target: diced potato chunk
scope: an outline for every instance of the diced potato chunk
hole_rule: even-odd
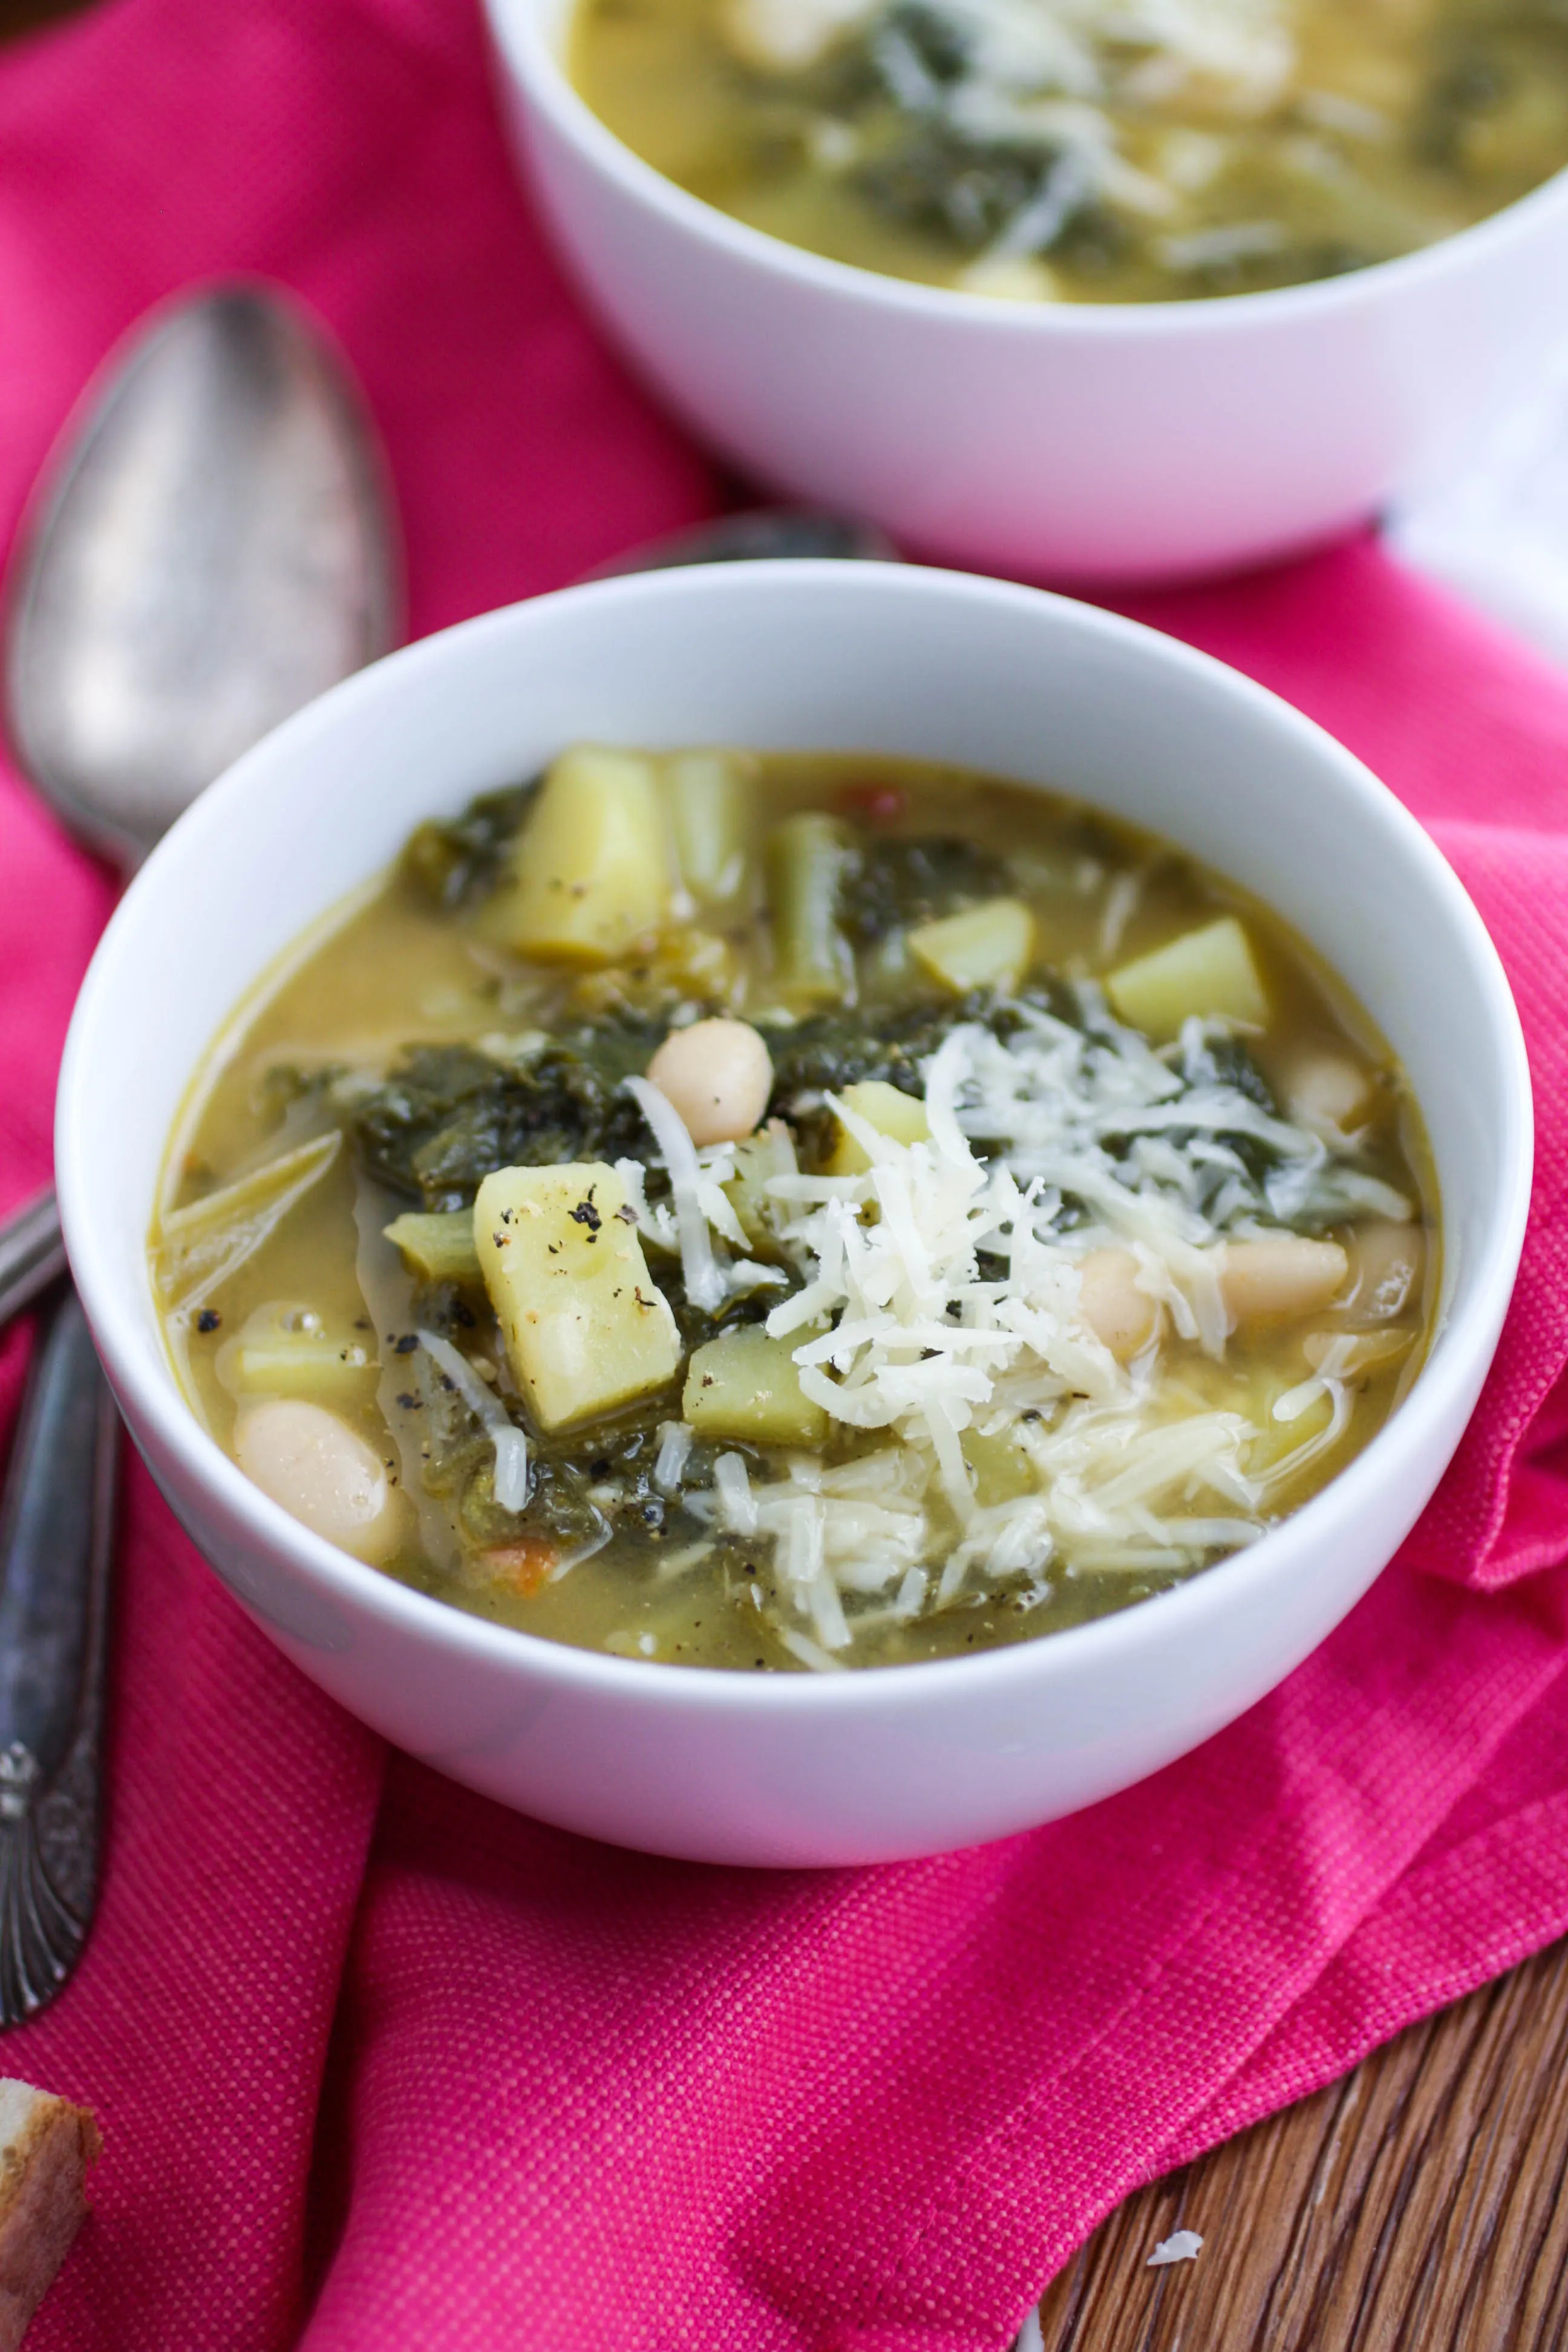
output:
[[[397,1247],[410,1271],[424,1281],[476,1282],[480,1272],[470,1212],[459,1211],[448,1213],[405,1213],[384,1229],[385,1236]]]
[[[746,781],[736,757],[717,751],[683,752],[666,762],[664,786],[679,868],[685,887],[703,908],[730,906],[741,896],[747,875],[749,795]]]
[[[550,770],[514,847],[511,882],[493,899],[486,920],[493,933],[521,953],[593,966],[608,966],[660,929],[668,914],[668,849],[656,772],[651,761],[625,751],[584,745],[566,751]]]
[[[670,1382],[679,1366],[681,1347],[668,1304],[649,1276],[635,1226],[621,1218],[626,1191],[613,1169],[602,1163],[505,1169],[485,1179],[475,1202],[473,1231],[480,1268],[498,1317],[515,1378],[541,1427],[551,1432],[595,1418]]]
[[[929,1139],[930,1129],[923,1102],[881,1080],[867,1080],[845,1087],[839,1096],[844,1104],[879,1134],[904,1145]],[[862,1173],[871,1163],[868,1153],[847,1129],[841,1128],[826,1172],[836,1177]]]
[[[804,1396],[793,1354],[802,1334],[770,1339],[763,1324],[752,1324],[730,1330],[692,1353],[682,1399],[683,1419],[702,1438],[817,1447],[825,1441],[828,1424],[825,1411]]]
[[[1106,978],[1105,990],[1118,1019],[1156,1040],[1174,1037],[1189,1016],[1226,1018],[1254,1028],[1268,1025],[1268,1003],[1245,929],[1237,918],[1227,915],[1121,967]]]
[[[961,995],[980,989],[1015,990],[1035,954],[1034,919],[1028,908],[1020,900],[998,898],[944,919],[916,927],[907,935],[910,955],[930,973]]]

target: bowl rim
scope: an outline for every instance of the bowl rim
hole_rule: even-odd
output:
[[[679,186],[626,145],[580,97],[543,30],[538,0],[483,0],[494,47],[529,97],[559,133],[634,200],[659,214],[670,226],[720,250],[725,257],[839,299],[855,299],[904,317],[983,325],[1002,335],[1111,339],[1148,333],[1185,338],[1331,312],[1350,313],[1373,307],[1384,296],[1450,269],[1531,233],[1540,215],[1568,215],[1568,164],[1491,215],[1413,251],[1328,278],[1258,291],[1175,299],[1164,303],[1017,303],[896,277],[813,252],[739,220]]]
[[[1398,1411],[1323,1490],[1254,1543],[1176,1587],[1085,1623],[969,1655],[839,1673],[770,1674],[637,1659],[578,1648],[481,1618],[364,1564],[310,1532],[256,1487],[206,1431],[183,1393],[165,1351],[149,1374],[142,1323],[153,1304],[145,1253],[124,1263],[90,1206],[116,1171],[94,1168],[88,1154],[95,1062],[124,1052],[128,1028],[147,1023],[147,992],[132,979],[157,936],[162,891],[190,904],[184,870],[213,851],[231,858],[230,819],[264,793],[268,771],[375,703],[388,677],[440,676],[455,647],[530,628],[535,614],[632,608],[647,600],[701,599],[718,566],[637,573],[573,586],[473,617],[385,656],[306,706],[232,765],[178,821],[132,882],[100,940],[75,1004],[60,1069],[55,1125],[57,1186],[68,1255],[100,1351],[132,1424],[250,1539],[332,1601],[461,1658],[522,1666],[532,1677],[647,1706],[731,1710],[925,1708],[956,1692],[976,1701],[1018,1685],[1075,1678],[1120,1649],[1136,1653],[1173,1620],[1223,1619],[1247,1588],[1310,1570],[1321,1540],[1380,1491],[1409,1482],[1430,1428],[1468,1411],[1478,1356],[1489,1362],[1516,1276],[1531,1196],[1533,1164],[1532,1093],[1522,1029],[1502,962],[1472,900],[1429,835],[1362,761],[1282,698],[1210,656],[1143,624],[1054,592],[933,566],[792,559],[722,566],[724,595],[764,598],[784,582],[798,594],[829,581],[841,596],[949,600],[1033,612],[1048,630],[1085,633],[1144,663],[1192,677],[1256,712],[1342,776],[1447,919],[1486,1017],[1508,1104],[1498,1186],[1483,1244],[1466,1270],[1467,1299],[1440,1321],[1426,1360]]]

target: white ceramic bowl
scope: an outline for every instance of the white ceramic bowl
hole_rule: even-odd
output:
[[[1529,1082],[1517,1017],[1496,955],[1464,891],[1424,833],[1363,767],[1288,706],[1206,658],[1122,620],[1022,587],[900,566],[800,562],[729,566],[613,580],[491,614],[394,655],[298,715],[238,763],[176,826],[135,880],[92,962],[73,1022],[60,1084],[56,1169],[71,1263],[115,1391],[154,1476],[229,1589],[304,1671],[399,1745],[516,1808],[628,1845],[716,1861],[827,1864],[919,1854],[992,1838],[1093,1801],[1183,1753],[1255,1702],[1317,1644],[1370,1584],[1426,1502],[1458,1440],[1489,1362],[1518,1264],[1531,1167]],[[530,772],[580,735],[656,746],[710,740],[928,755],[1065,789],[1166,834],[1273,902],[1350,982],[1401,1055],[1426,1115],[1441,1186],[1445,1233],[1441,1331],[1408,1400],[1328,1490],[1253,1548],[1174,1591],[1081,1629],[963,1660],[835,1676],[749,1675],[653,1664],[573,1650],[486,1623],[394,1583],[314,1538],[248,1483],[197,1423],[171,1375],[149,1286],[145,1244],[164,1144],[191,1074],[231,1006],[304,928],[385,863],[416,820]]]
[[[571,269],[617,344],[686,423],[751,476],[784,492],[865,516],[926,555],[1068,583],[1154,582],[1259,561],[1339,531],[1449,474],[1486,420],[1564,331],[1553,289],[1568,281],[1568,173],[1484,223],[1412,256],[1325,282],[1252,296],[1153,305],[1021,306],[906,283],[820,257],[752,229],[688,194],[633,154],[578,99],[558,60],[570,0],[487,0],[509,121],[544,217]]]

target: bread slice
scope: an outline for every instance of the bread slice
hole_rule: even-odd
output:
[[[100,2136],[91,2112],[12,2077],[0,2079],[0,2352],[16,2352],[34,2314],[69,2249],[88,2209],[85,2189],[87,2171],[101,2150]]]

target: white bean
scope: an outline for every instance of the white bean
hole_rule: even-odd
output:
[[[743,1139],[753,1133],[764,1113],[773,1084],[773,1069],[767,1047],[761,1034],[748,1024],[720,1015],[669,1033],[652,1058],[646,1075],[673,1106],[698,1147]]]
[[[404,1529],[404,1501],[377,1453],[337,1414],[302,1399],[275,1398],[253,1405],[240,1414],[235,1429],[235,1452],[239,1466],[259,1488],[310,1530],[364,1561],[377,1564],[391,1556]]]
[[[1419,1225],[1378,1220],[1357,1226],[1352,1239],[1352,1290],[1347,1305],[1347,1321],[1356,1327],[1396,1319],[1420,1295],[1425,1256],[1425,1236]]]
[[[1291,1117],[1309,1127],[1326,1123],[1341,1132],[1353,1126],[1370,1108],[1373,1076],[1365,1066],[1346,1055],[1326,1048],[1310,1048],[1302,1052],[1289,1066],[1284,1078],[1285,1099]]]
[[[1124,1362],[1137,1354],[1154,1337],[1159,1317],[1158,1302],[1136,1286],[1138,1261],[1130,1251],[1108,1248],[1090,1252],[1080,1264],[1079,1311],[1088,1326],[1118,1360]]]
[[[1222,1292],[1227,1310],[1237,1323],[1288,1319],[1320,1309],[1341,1289],[1346,1279],[1349,1263],[1345,1250],[1335,1243],[1282,1233],[1254,1240],[1231,1243],[1222,1246],[1219,1274]]]

